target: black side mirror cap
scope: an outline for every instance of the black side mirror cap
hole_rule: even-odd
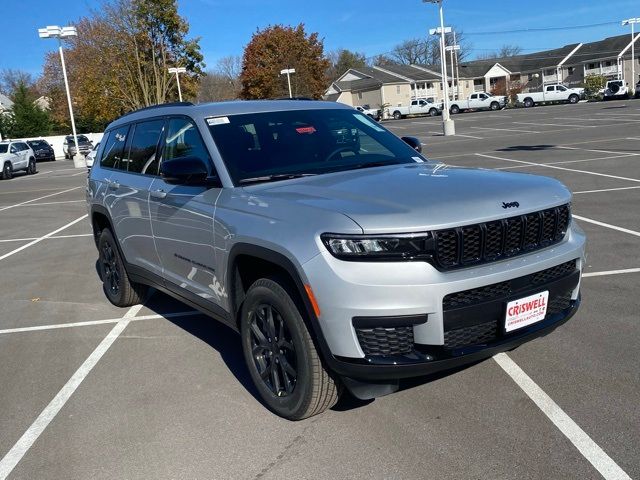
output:
[[[208,186],[221,186],[218,176],[210,176],[207,162],[199,157],[188,156],[162,161],[160,168],[160,173],[165,182],[175,185]]]
[[[420,153],[422,152],[422,145],[419,139],[415,137],[405,136],[406,137],[401,137],[401,141],[402,140],[411,147],[415,150]]]

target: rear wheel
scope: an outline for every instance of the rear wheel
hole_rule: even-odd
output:
[[[110,230],[106,228],[101,231],[98,244],[99,256],[99,265],[100,273],[103,283],[103,291],[111,303],[119,307],[128,307],[141,303],[147,291],[147,286],[132,282],[129,278],[118,250],[116,242]]]
[[[246,363],[253,381],[262,399],[273,412],[282,417],[292,420],[300,420],[321,413],[335,404],[339,396],[339,384],[324,367],[316,349],[308,329],[296,304],[281,282],[270,279],[259,279],[250,287],[242,307],[240,326],[242,346]]]
[[[569,98],[569,103],[573,104],[578,103],[579,99],[579,96],[575,94],[571,94]]]
[[[452,105],[450,108],[450,113],[456,115],[454,114],[458,114],[460,112],[460,108],[456,105]]]
[[[6,162],[3,167],[2,174],[2,179],[5,180],[11,179],[13,176],[13,172],[12,165],[10,162]]]
[[[527,98],[524,100],[524,104],[525,108],[529,108],[534,106],[534,103],[532,99],[531,98]]]
[[[31,174],[31,175],[35,174],[37,170],[36,167],[36,163],[35,159],[31,158],[29,161],[28,167],[27,170],[27,174]]]
[[[396,120],[398,120],[402,118],[402,114],[398,111],[395,111],[393,114],[393,118]]]

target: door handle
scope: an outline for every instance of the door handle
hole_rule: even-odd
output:
[[[160,189],[156,190],[150,191],[150,196],[157,199],[162,199],[166,198],[167,194],[168,193],[163,190]]]
[[[119,183],[114,181],[115,182],[109,182],[108,184],[108,188],[111,190],[116,190],[120,188],[120,184]]]

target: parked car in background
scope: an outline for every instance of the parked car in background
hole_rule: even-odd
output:
[[[97,142],[94,146],[93,148],[86,157],[86,164],[88,169],[89,169],[93,166],[94,162],[100,142]]]
[[[627,84],[622,80],[609,80],[604,89],[604,96],[603,98],[605,101],[609,100],[618,99],[629,98],[629,89]]]
[[[506,105],[506,96],[495,96],[485,92],[477,92],[472,94],[465,100],[455,100],[450,103],[450,114],[456,114],[470,110],[491,110],[495,111],[505,107]]]
[[[409,106],[393,106],[388,109],[395,120],[400,119],[410,115],[413,116],[427,115],[431,116],[435,116],[441,113],[443,108],[442,103],[436,103],[431,99],[419,99],[417,100],[412,100]]]
[[[43,140],[30,140],[26,142],[32,149],[34,153],[37,162],[40,161],[55,161],[55,153],[53,148],[47,141]]]
[[[580,305],[580,278],[584,260],[585,234],[571,218],[571,192],[555,178],[503,171],[448,167],[423,157],[418,138],[399,138],[360,112],[336,102],[286,101],[223,102],[194,105],[160,105],[127,114],[107,127],[86,187],[87,205],[98,253],[98,267],[105,295],[115,306],[128,307],[143,302],[148,286],[156,287],[238,331],[249,377],[266,406],[282,417],[298,421],[333,407],[344,388],[364,400],[398,391],[400,379],[427,375],[479,361],[550,332],[573,316]]]
[[[70,159],[74,157],[76,153],[76,148],[73,135],[69,135],[65,137],[63,145],[63,151],[66,159]],[[92,150],[93,146],[91,141],[84,135],[77,135],[78,142],[79,146],[79,153],[85,156]]]
[[[638,82],[635,86],[635,94],[634,96],[636,99],[640,98],[640,81],[638,81]]]
[[[563,85],[557,84],[544,86],[543,90],[539,92],[530,92],[517,94],[517,103],[525,106],[523,107],[530,108],[537,104],[557,102],[566,102],[574,104],[585,98],[585,88],[569,88]]]
[[[364,105],[362,106],[358,106],[354,107],[355,109],[368,116],[377,120],[379,120],[381,116],[380,110],[378,109],[373,109],[368,105]]]
[[[3,180],[12,179],[14,172],[23,170],[30,174],[36,174],[36,160],[34,152],[26,142],[22,141],[4,141],[0,143],[0,164],[2,168],[1,176]]]

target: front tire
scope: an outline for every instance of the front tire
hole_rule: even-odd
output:
[[[145,296],[148,288],[144,285],[135,283],[130,280],[125,268],[113,235],[109,229],[105,228],[100,233],[98,244],[99,258],[99,269],[103,284],[103,290],[109,301],[116,306],[121,307],[129,307],[141,303]]]
[[[34,174],[37,172],[36,163],[35,159],[31,158],[29,161],[29,163],[27,169],[27,174],[33,175]]]
[[[339,397],[339,384],[324,367],[313,342],[310,333],[296,304],[282,284],[272,279],[259,279],[248,290],[241,312],[240,329],[243,352],[250,375],[262,399],[273,412],[282,417],[292,420],[300,420],[321,413],[335,404]]]
[[[579,99],[578,95],[574,94],[571,94],[569,98],[569,102],[570,104],[574,104],[578,103]]]
[[[490,109],[493,111],[495,111],[499,110],[500,106],[498,102],[492,102],[490,105]]]
[[[438,115],[438,110],[434,108],[431,108],[429,111],[429,115],[432,117],[434,117]]]
[[[6,162],[3,167],[2,174],[2,179],[4,180],[8,180],[12,178],[13,176],[13,172],[12,165],[10,162]]]

